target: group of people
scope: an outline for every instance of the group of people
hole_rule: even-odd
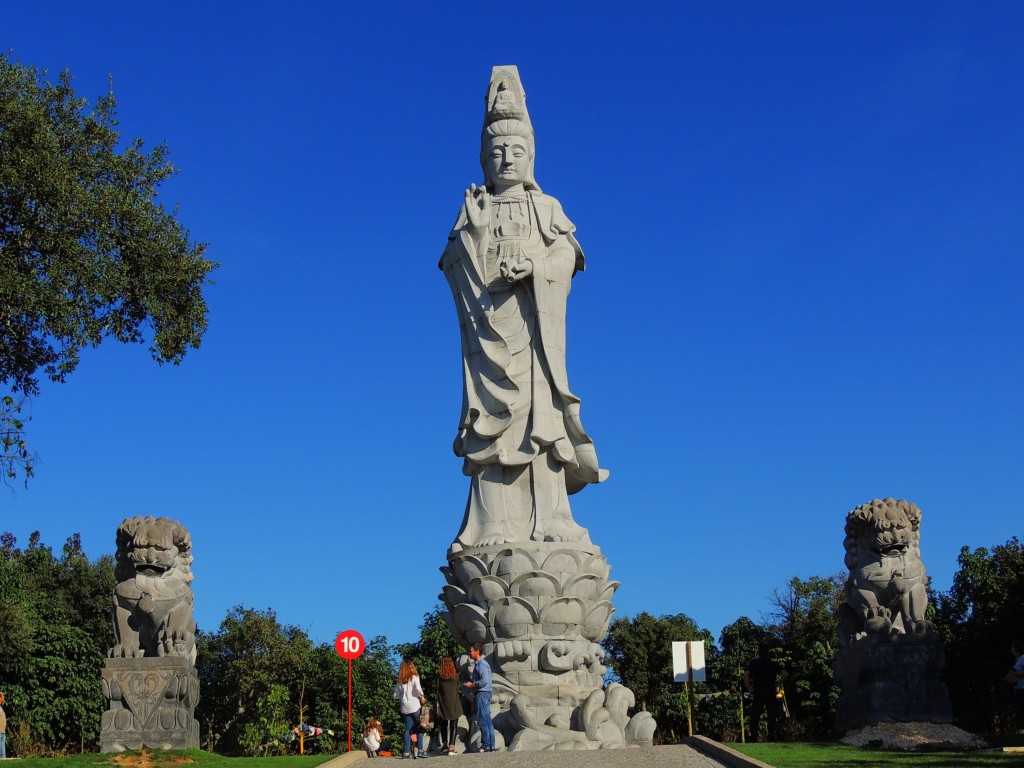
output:
[[[434,713],[439,734],[441,754],[456,755],[457,721],[462,714],[480,730],[480,752],[495,752],[494,727],[491,719],[492,673],[479,643],[470,648],[470,660],[458,670],[450,657],[443,658],[439,666]],[[752,698],[750,725],[755,739],[762,714],[767,715],[767,737],[770,742],[776,740],[776,721],[784,706],[784,698],[779,693],[789,673],[769,657],[769,646],[761,645],[758,650],[758,658],[749,664],[743,675],[744,686]],[[423,716],[427,698],[415,665],[407,659],[402,662],[394,692],[405,727],[403,737],[403,758],[427,757],[423,736],[429,725],[429,716]],[[1016,702],[1020,712],[1024,715],[1024,642],[1014,641],[1011,646],[1014,663],[1006,678],[1014,685]],[[384,742],[383,726],[377,718],[372,717],[364,732],[364,746],[369,757],[378,756]],[[3,710],[0,708],[0,757],[3,757]],[[465,745],[469,749],[469,733]]]
[[[469,658],[457,671],[453,658],[445,657],[440,660],[436,690],[435,706],[432,714],[427,706],[427,696],[415,665],[409,658],[402,661],[393,695],[399,706],[399,711],[404,724],[402,758],[427,757],[426,732],[436,725],[440,740],[439,753],[454,756],[456,752],[458,718],[463,715],[480,730],[480,752],[495,752],[494,728],[491,718],[492,684],[491,670],[480,643],[470,647]],[[364,731],[364,749],[369,757],[377,757],[385,747],[383,727],[378,718],[371,718]],[[466,747],[468,751],[470,738],[467,732]]]

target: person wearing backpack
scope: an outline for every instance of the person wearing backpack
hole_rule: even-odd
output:
[[[412,752],[412,735],[419,730],[420,711],[425,701],[425,696],[416,667],[410,659],[404,659],[401,664],[398,679],[393,694],[393,698],[399,701],[400,714],[405,725],[403,737],[403,758],[426,756],[424,751],[417,749],[417,753]]]

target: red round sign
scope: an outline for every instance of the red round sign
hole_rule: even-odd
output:
[[[340,656],[345,659],[352,660],[359,657],[365,650],[365,641],[362,635],[358,631],[352,630],[347,630],[340,633],[337,637],[335,643],[335,649]]]

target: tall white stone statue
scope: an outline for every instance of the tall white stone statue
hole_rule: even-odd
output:
[[[587,541],[587,531],[573,521],[567,495],[607,478],[608,472],[599,468],[595,449],[580,420],[580,400],[569,389],[566,370],[565,327],[566,302],[574,274],[584,268],[584,256],[558,200],[542,193],[534,178],[535,137],[525,105],[525,96],[515,67],[496,67],[488,91],[481,152],[485,186],[470,185],[440,263],[456,300],[462,339],[464,398],[454,453],[464,458],[464,471],[471,479],[470,496],[456,548],[530,541]]]
[[[647,712],[628,718],[634,695],[620,684],[604,690],[601,642],[613,612],[610,599],[619,584],[608,581],[609,566],[585,529],[573,520],[568,496],[608,477],[580,420],[580,400],[569,388],[566,366],[565,313],[573,276],[585,266],[583,253],[558,199],[542,193],[534,175],[535,140],[522,85],[515,66],[494,67],[486,98],[481,151],[484,185],[470,185],[440,261],[455,300],[461,336],[464,399],[454,449],[471,484],[462,525],[449,551],[443,596],[455,634],[463,644],[482,643],[495,673],[493,716],[499,736],[510,749],[595,748],[651,743],[655,724]]]

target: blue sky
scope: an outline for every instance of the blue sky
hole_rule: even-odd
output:
[[[477,158],[483,99],[492,65],[518,64],[537,135],[537,180],[574,221],[589,267],[575,278],[568,317],[568,374],[610,480],[573,497],[573,511],[612,564],[618,615],[685,613],[714,633],[743,614],[759,620],[787,579],[839,572],[845,512],[875,497],[907,498],[923,508],[923,557],[937,589],[949,589],[960,547],[992,546],[1020,534],[1024,496],[1024,150],[1024,5],[1017,3],[515,3],[297,3],[16,3],[4,9],[0,47],[25,64],[73,72],[80,95],[100,96],[113,76],[123,136],[167,143],[180,172],[160,195],[221,265],[208,292],[210,331],[180,367],[156,366],[142,346],[89,350],[65,385],[46,385],[33,405],[30,440],[43,459],[28,489],[0,490],[0,525],[25,543],[34,529],[55,549],[77,530],[91,556],[113,551],[115,528],[126,515],[151,514],[179,518],[195,538],[196,612],[200,628],[214,629],[233,604],[269,608],[324,642],[345,628],[408,642],[444,584],[438,569],[461,520],[468,484],[450,447],[460,411],[460,366],[455,306],[436,263],[467,186],[482,179]]]

